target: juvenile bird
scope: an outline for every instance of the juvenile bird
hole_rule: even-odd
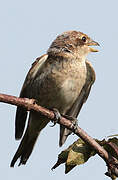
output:
[[[50,109],[54,108],[58,109],[61,114],[64,115],[72,116],[76,118],[78,115],[84,102],[85,102],[88,97],[91,87],[95,80],[95,73],[90,63],[86,59],[87,55],[91,52],[95,52],[99,51],[89,46],[96,46],[100,45],[85,34],[81,32],[73,31],[67,31],[58,36],[52,43],[47,52],[48,53],[36,59],[27,75],[20,94],[20,97],[25,98],[23,97],[36,99],[37,103],[42,106]],[[49,123],[49,119],[36,112],[32,111],[29,114],[28,124],[25,133],[23,137],[16,153],[11,163],[12,168],[19,157],[20,161],[19,165],[26,164],[29,157],[32,152],[33,148],[38,136],[43,128]],[[15,138],[20,139],[23,134],[27,116],[27,110],[22,107],[17,107],[15,125]],[[60,136],[59,145],[62,146],[70,133],[71,132],[61,125],[60,128]]]

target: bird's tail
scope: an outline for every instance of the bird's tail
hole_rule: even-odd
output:
[[[38,132],[36,135],[36,133],[30,138],[28,134],[28,129],[27,129],[25,134],[19,146],[17,151],[14,156],[10,165],[12,167],[14,167],[14,165],[16,162],[18,158],[20,158],[20,162],[18,166],[20,166],[22,164],[26,164],[27,161],[32,152],[34,146],[36,141],[39,134]]]
[[[43,116],[39,115],[39,113],[34,112],[30,112],[28,124],[26,131],[22,139],[17,151],[16,152],[14,156],[10,166],[13,167],[19,157],[20,159],[19,167],[22,164],[26,164],[27,161],[33,150],[33,148],[38,137],[42,129],[48,124],[49,120],[47,119],[45,120]]]
[[[60,125],[60,133],[59,146],[61,147],[65,142],[67,138],[72,132],[72,131],[66,128],[62,125]],[[77,120],[74,116],[64,115],[63,116],[71,121],[74,126],[75,124],[75,128],[77,125]],[[71,114],[73,115],[72,112]],[[69,113],[68,112],[68,114],[69,114]]]
[[[65,142],[67,138],[72,132],[73,131],[71,131],[63,126],[64,125],[60,125],[60,133],[59,146],[61,147]]]

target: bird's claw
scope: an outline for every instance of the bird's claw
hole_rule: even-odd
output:
[[[76,122],[72,122],[72,127],[75,133],[76,133],[78,125],[77,120]],[[74,134],[74,133],[73,132],[73,134]]]
[[[72,116],[67,115],[63,115],[63,117],[64,117],[71,121],[72,124],[71,127],[74,131],[75,132],[76,132],[78,125],[77,120],[78,119]],[[71,131],[70,134],[72,133]],[[73,134],[74,134],[74,133],[73,132]]]
[[[54,127],[59,120],[61,119],[61,115],[59,111],[57,110],[59,109],[53,108],[52,110],[54,114],[54,118],[53,125],[49,127]]]

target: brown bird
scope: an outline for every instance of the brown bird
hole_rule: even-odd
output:
[[[46,54],[36,59],[32,66],[27,75],[20,94],[20,97],[24,98],[24,97],[36,99],[37,103],[44,107],[51,109],[54,108],[58,109],[61,114],[70,116],[77,117],[80,111],[82,106],[85,102],[88,97],[91,87],[95,80],[95,73],[90,63],[86,59],[87,55],[91,52],[95,52],[99,51],[89,46],[98,46],[99,44],[81,32],[73,31],[67,31],[58,36],[52,43],[48,50]],[[26,163],[32,151],[38,136],[43,128],[48,124],[49,120],[37,112],[31,111],[29,115],[28,125],[27,126],[26,131],[23,137],[16,153],[11,163],[12,168],[19,157],[20,161],[19,165]],[[27,110],[21,107],[17,107],[15,125],[15,138],[19,139],[22,137],[26,121],[27,115]],[[65,128],[61,125],[60,128],[60,136],[59,145],[62,146],[70,132],[70,131]]]

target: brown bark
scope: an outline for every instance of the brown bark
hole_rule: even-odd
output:
[[[76,130],[75,127],[70,120],[67,119],[63,117],[62,116],[58,123],[63,125],[69,129],[82,139],[87,143],[93,148],[95,149],[97,153],[106,163],[108,167],[108,173],[107,171],[106,175],[112,177],[113,174],[118,177],[118,162],[114,157],[110,156],[106,150],[102,147],[91,137],[82,129],[78,126],[77,126]],[[25,107],[28,111],[33,110],[38,112],[47,117],[53,122],[55,122],[56,121],[54,112],[38,105],[36,103],[34,99],[23,98],[19,98],[17,97],[4,94],[0,94],[0,102],[7,103],[13,105]],[[116,150],[117,152],[117,149]]]

